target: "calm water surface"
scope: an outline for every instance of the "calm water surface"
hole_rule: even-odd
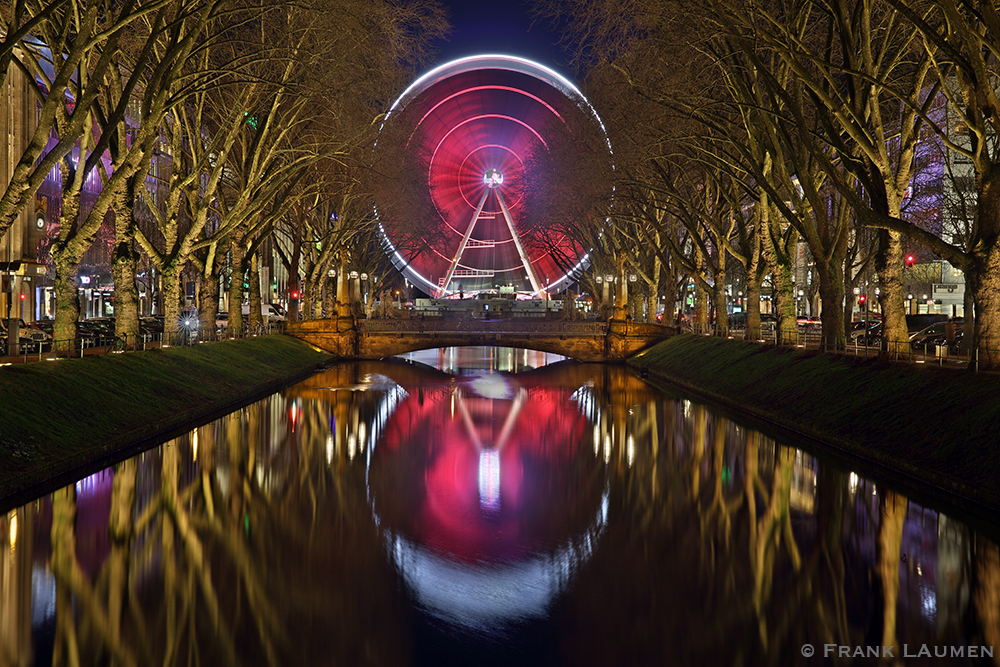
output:
[[[777,442],[692,402],[665,395],[619,367],[579,364],[541,353],[497,348],[451,348],[380,362],[345,363],[28,505],[0,513],[0,665],[825,665],[829,664],[1000,665],[1000,576],[997,545],[967,525],[886,487]]]

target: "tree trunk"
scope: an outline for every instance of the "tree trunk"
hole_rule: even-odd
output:
[[[53,338],[61,346],[59,351],[72,355],[76,353],[78,342],[77,337],[77,322],[80,316],[80,307],[78,287],[78,273],[79,263],[66,253],[60,251],[54,246],[51,253],[55,267],[55,276],[54,283],[56,302],[56,309]]]
[[[653,269],[651,279],[647,285],[648,292],[647,305],[647,316],[646,321],[652,323],[657,323],[656,317],[659,310],[659,299],[662,269],[662,262],[659,255],[655,255]],[[672,313],[664,313],[664,319],[666,323],[672,322]],[[570,297],[568,289],[564,294],[564,300]],[[659,231],[656,235],[657,242],[659,242]]]
[[[760,307],[761,288],[758,279],[750,280],[749,277],[746,283],[746,289],[745,300],[743,306],[746,313],[746,324],[745,339],[755,341],[760,339],[761,318]]]
[[[249,297],[249,314],[248,318],[251,329],[258,330],[265,324],[262,312],[262,303],[260,285],[259,260],[257,253],[253,252],[249,257],[247,273],[248,273]]]
[[[762,226],[762,242],[764,258],[771,272],[772,280],[772,307],[777,318],[776,327],[776,343],[787,344],[795,340],[797,331],[792,263],[792,254],[787,251],[788,247],[794,248],[797,244],[798,234],[792,232],[786,241],[786,247],[780,247],[775,241],[775,237],[780,238],[780,230],[774,219],[774,213],[770,206],[765,204],[764,209],[765,215]]]
[[[708,331],[709,327],[709,296],[707,291],[696,280],[695,287],[695,315],[696,333],[703,333]]]
[[[319,274],[317,278],[311,281],[309,285],[310,290],[311,308],[311,319],[322,319],[323,315],[323,288],[325,281],[326,275],[325,271]]]
[[[887,230],[879,230],[879,245],[875,260],[875,266],[879,282],[879,293],[878,298],[882,315],[883,331],[880,358],[885,359],[908,358],[910,353],[908,331],[905,316],[902,273],[903,257],[902,239],[900,233]]]
[[[349,299],[349,293],[348,258],[347,249],[342,247],[339,252],[340,260],[340,266],[337,275],[336,308],[338,317],[350,317],[351,313],[351,309]]]
[[[139,316],[138,293],[136,278],[138,254],[134,246],[135,232],[135,221],[133,216],[134,196],[134,179],[129,179],[122,191],[115,194],[113,203],[115,222],[115,244],[112,256],[112,269],[114,285],[114,296],[115,332],[116,336],[122,337],[130,344],[134,342],[139,333]]]
[[[1000,168],[994,168],[993,173],[980,178],[976,223],[979,229],[977,242],[971,251],[972,261],[966,276],[967,290],[971,289],[974,303],[975,319],[973,331],[973,354],[978,356],[980,370],[995,370],[1000,368],[1000,181]],[[965,324],[965,331],[969,332],[969,323]]]
[[[844,279],[844,294],[845,298],[843,304],[843,320],[845,336],[850,336],[853,330],[852,324],[855,304],[854,289],[858,284],[858,276],[851,277],[849,274],[848,264],[849,260],[845,259],[842,260],[842,268]]]
[[[717,275],[716,280],[712,294],[716,315],[714,330],[714,335],[723,337],[728,336],[729,327],[728,318],[728,300],[726,292],[726,288],[724,280]],[[721,270],[720,275],[725,275]]]
[[[618,253],[616,260],[616,279],[614,297],[613,319],[625,321],[628,311],[627,281],[625,273],[625,257],[624,253]]]
[[[790,344],[795,340],[797,332],[797,325],[796,318],[793,273],[791,263],[781,263],[772,266],[772,283],[773,287],[772,304],[777,319],[776,326],[777,343],[782,344]]]
[[[844,286],[841,259],[835,256],[831,261],[823,261],[817,260],[815,266],[819,279],[819,290],[823,306],[822,311],[822,349],[844,350],[846,343],[844,316],[844,310],[841,306],[844,302]]]
[[[217,332],[215,324],[219,310],[219,299],[220,287],[218,262],[213,262],[213,269],[202,272],[199,289],[199,320],[203,331]]]
[[[745,339],[755,341],[760,339],[761,327],[760,306],[761,286],[763,275],[764,262],[762,255],[761,229],[758,223],[757,229],[751,236],[752,245],[745,271],[745,285],[746,293],[742,307],[746,314],[745,329]]]
[[[300,277],[301,245],[301,233],[296,233],[293,239],[293,246],[288,265],[288,286],[290,297],[288,302],[287,317],[289,321],[299,321],[300,299],[302,295]],[[292,294],[298,294],[299,298],[292,298]]]
[[[163,311],[164,317],[164,333],[168,343],[172,344],[178,342],[177,335],[181,330],[181,300],[183,280],[182,271],[183,266],[177,259],[173,259],[170,264],[166,265],[161,272],[164,307]]]
[[[335,315],[336,309],[336,296],[335,294],[336,284],[335,280],[331,279],[328,274],[324,274],[323,279],[323,307],[325,318],[331,318]]]
[[[245,249],[242,243],[244,232],[240,231],[234,234],[230,242],[231,274],[227,291],[229,304],[229,313],[228,317],[229,327],[236,333],[242,332],[244,323],[242,314],[243,294],[243,282],[246,271],[246,264]]]

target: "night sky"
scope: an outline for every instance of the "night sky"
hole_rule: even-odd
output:
[[[552,32],[545,21],[532,22],[529,12],[530,0],[510,0],[497,2],[462,0],[443,0],[449,9],[451,22],[454,28],[449,40],[441,44],[438,62],[444,63],[460,57],[485,54],[504,54],[524,57],[551,68],[572,79],[571,74],[565,66],[568,56],[554,44],[558,41],[558,35]]]

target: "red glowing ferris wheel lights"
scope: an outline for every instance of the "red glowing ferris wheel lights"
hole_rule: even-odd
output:
[[[434,239],[433,246],[411,250],[399,249],[393,239],[394,229],[385,229],[387,245],[394,250],[396,263],[414,284],[429,292],[444,294],[455,291],[473,292],[501,285],[516,285],[521,292],[558,292],[569,284],[573,270],[566,271],[566,258],[575,258],[576,269],[586,263],[586,255],[566,241],[566,247],[546,248],[525,240],[526,232],[543,221],[528,220],[522,202],[529,160],[537,151],[549,151],[560,135],[552,130],[572,118],[585,120],[607,143],[598,117],[582,94],[564,78],[542,65],[513,56],[487,55],[451,61],[415,81],[393,105],[386,123],[401,123],[410,149],[427,156],[426,181],[438,219],[412,222],[432,226],[421,238]]]

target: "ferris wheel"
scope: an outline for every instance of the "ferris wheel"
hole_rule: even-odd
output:
[[[531,242],[525,231],[546,223],[531,219],[525,203],[525,187],[536,175],[531,173],[533,152],[554,150],[553,142],[563,141],[565,135],[552,129],[571,123],[591,129],[610,150],[602,124],[590,104],[571,83],[552,70],[523,58],[501,55],[486,55],[460,59],[440,66],[416,80],[395,102],[385,122],[404,124],[407,148],[425,156],[426,181],[437,219],[409,221],[413,224],[433,226],[424,237],[428,239],[427,248],[403,248],[395,242],[393,228],[382,229],[394,262],[415,286],[437,297],[499,289],[539,298],[564,290],[587,264],[587,252],[570,238],[555,239],[556,248]]]

